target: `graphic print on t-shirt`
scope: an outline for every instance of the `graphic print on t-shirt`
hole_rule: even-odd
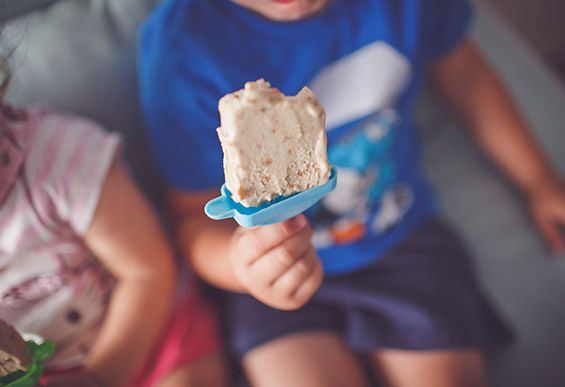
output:
[[[365,117],[328,148],[328,157],[331,164],[338,172],[337,188],[309,212],[314,229],[314,244],[319,248],[356,242],[369,234],[380,235],[401,221],[413,202],[413,192],[409,185],[398,181],[396,159],[394,153],[395,138],[399,129],[399,117],[394,110],[397,97],[401,94],[410,77],[410,64],[398,51],[385,43],[377,42],[362,48],[323,69],[314,79],[311,85],[327,112],[327,127],[329,131],[354,120]]]
[[[391,46],[383,42],[375,42],[359,49],[322,69],[314,78],[309,86],[313,91],[326,111],[326,124],[328,131],[355,120],[375,113],[385,108],[393,107],[397,98],[404,90],[410,80],[411,72],[410,63],[404,56]]]

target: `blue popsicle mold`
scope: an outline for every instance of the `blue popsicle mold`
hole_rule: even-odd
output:
[[[221,196],[211,200],[205,205],[205,212],[208,217],[217,220],[233,218],[243,227],[250,227],[273,224],[287,220],[302,213],[312,206],[335,188],[337,181],[337,174],[332,167],[331,175],[327,183],[287,197],[280,197],[273,200],[258,207],[246,207],[234,201],[231,197],[231,192],[223,185],[221,189]]]

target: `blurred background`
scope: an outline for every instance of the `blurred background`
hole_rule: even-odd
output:
[[[556,71],[565,83],[565,1],[561,0],[479,0],[489,5],[532,47],[538,52],[542,59]]]
[[[565,83],[565,25],[564,21],[565,11],[565,0],[477,0],[477,2],[488,5],[517,33],[532,47],[536,50],[542,59],[558,73]],[[1,13],[0,20],[20,14],[35,8],[53,3],[58,0],[0,0]]]

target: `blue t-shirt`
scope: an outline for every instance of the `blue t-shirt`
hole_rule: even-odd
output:
[[[307,213],[315,231],[313,239],[328,275],[358,270],[372,263],[396,245],[436,211],[434,195],[420,168],[420,145],[411,114],[415,98],[421,89],[430,63],[449,52],[465,38],[471,9],[467,0],[334,0],[318,15],[296,22],[274,22],[228,0],[164,0],[142,26],[139,58],[141,101],[149,137],[158,169],[169,185],[181,190],[195,191],[219,188],[223,182],[222,151],[216,132],[219,122],[217,104],[220,97],[241,88],[247,81],[264,78],[287,95],[294,95],[306,84],[313,90],[326,110],[329,161],[338,171],[338,187]]]

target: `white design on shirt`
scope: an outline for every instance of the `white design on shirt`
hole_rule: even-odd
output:
[[[310,87],[315,93],[326,110],[326,125],[329,130],[356,119],[374,113],[387,107],[392,107],[396,99],[405,88],[410,78],[412,70],[408,59],[394,48],[384,42],[374,42],[350,54],[327,66],[317,74],[310,84]]]

